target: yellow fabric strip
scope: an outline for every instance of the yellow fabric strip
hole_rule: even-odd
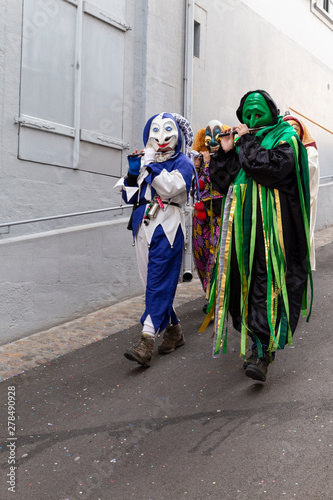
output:
[[[218,309],[217,316],[215,319],[215,328],[214,328],[216,340],[215,349],[215,355],[223,344],[223,332],[225,316],[227,312],[225,309],[225,291],[227,276],[228,269],[228,265],[230,262],[230,258],[232,234],[232,230],[234,218],[235,209],[237,201],[237,197],[234,193],[230,210],[229,215],[228,223],[228,227],[225,246],[224,251],[224,256],[220,255],[220,259],[223,260],[223,266],[222,273],[220,278],[219,289],[217,300],[217,304]]]
[[[268,258],[269,244],[268,239],[266,235],[266,230],[264,220],[265,222],[266,217],[264,214],[263,207],[262,188],[262,187],[264,187],[259,184],[258,183],[258,188],[260,204],[262,221],[263,229],[263,234],[265,250],[266,269],[268,273]]]
[[[282,223],[282,218],[280,201],[279,192],[276,188],[275,190],[274,188],[275,202],[277,217],[280,244],[284,258],[285,263],[286,261],[286,254],[285,250],[283,234]]]

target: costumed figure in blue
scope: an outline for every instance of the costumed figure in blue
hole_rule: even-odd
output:
[[[217,356],[227,348],[227,319],[230,311],[234,328],[240,333],[240,353],[245,359],[243,364],[246,376],[256,380],[265,381],[269,364],[273,360],[276,351],[291,343],[301,312],[306,315],[308,306],[307,287],[309,282],[312,290],[309,229],[310,209],[309,170],[306,150],[293,127],[284,121],[270,95],[261,89],[244,94],[236,114],[241,123],[221,137],[221,148],[212,158],[210,164],[210,178],[215,189],[225,195],[218,253],[211,283],[208,312],[201,331],[208,325],[211,318],[215,314],[215,334],[213,355]],[[248,336],[253,342],[249,355],[246,354]],[[312,294],[308,314],[310,318],[312,302]]]
[[[173,305],[183,257],[185,221],[182,206],[187,202],[192,185],[194,167],[189,157],[181,152],[182,144],[181,128],[184,132],[186,125],[188,133],[184,136],[193,140],[193,133],[187,121],[178,114],[163,113],[150,117],[144,129],[143,136],[145,147],[143,156],[129,155],[129,170],[127,176],[119,181],[115,186],[121,186],[123,199],[126,203],[134,204],[131,222],[140,276],[145,286],[145,310],[141,318],[142,334],[138,344],[126,350],[125,357],[144,366],[150,366],[156,335],[165,330],[162,343],[158,347],[159,354],[168,354],[185,342],[181,327]]]

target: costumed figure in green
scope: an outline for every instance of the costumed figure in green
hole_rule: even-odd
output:
[[[274,360],[275,351],[291,343],[301,313],[309,320],[312,304],[312,281],[310,261],[309,221],[310,211],[309,173],[306,151],[293,128],[282,119],[275,103],[269,94],[261,89],[244,94],[236,113],[240,124],[221,137],[221,147],[210,161],[210,177],[214,188],[224,195],[223,213],[218,252],[211,284],[208,313],[200,330],[204,330],[215,315],[213,357],[227,350],[227,324],[229,311],[232,318],[233,327],[240,332],[240,355],[244,357],[245,374],[252,379],[265,381],[269,363]],[[252,338],[251,352],[247,354],[247,337]],[[311,289],[311,301],[308,309],[308,283]]]

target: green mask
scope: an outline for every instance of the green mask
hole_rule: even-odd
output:
[[[273,117],[270,109],[264,97],[259,93],[251,93],[246,99],[243,108],[242,113],[243,123],[247,125],[250,128],[256,128],[260,127],[267,126],[271,123]]]

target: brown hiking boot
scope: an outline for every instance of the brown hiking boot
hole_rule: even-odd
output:
[[[157,351],[161,354],[167,354],[172,352],[178,347],[184,345],[185,341],[180,324],[175,325],[169,325],[166,329],[163,336],[163,342],[159,346]]]
[[[249,351],[249,355],[245,357],[243,364],[243,367],[245,371],[249,364],[254,363],[258,356],[257,348],[256,348]]]
[[[133,361],[137,361],[137,362],[145,367],[149,367],[151,362],[152,355],[154,346],[154,339],[148,336],[142,335],[138,344],[130,348],[125,351],[124,356],[128,359]]]
[[[262,381],[264,382],[266,380],[266,376],[269,363],[270,363],[270,359],[269,354],[268,352],[264,352],[264,354],[262,358],[257,357],[251,361],[248,365],[245,371],[245,375],[255,380]]]

